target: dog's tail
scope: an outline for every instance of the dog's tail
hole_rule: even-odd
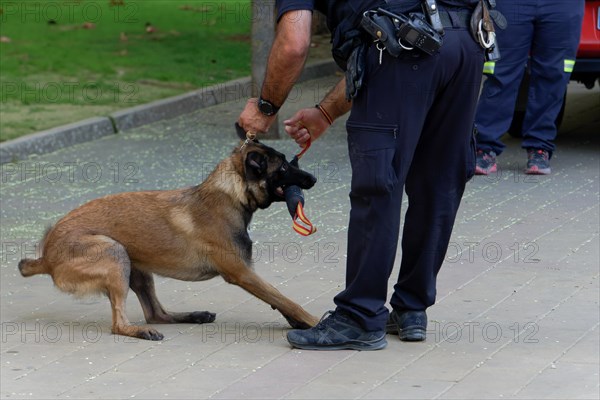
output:
[[[31,259],[27,258],[21,259],[18,265],[18,269],[23,277],[27,277],[38,274],[43,274],[48,273],[46,266],[42,257],[36,259]],[[44,236],[40,244],[41,248],[43,249],[52,227],[48,227],[45,232]]]
[[[18,267],[20,272],[23,277],[27,277],[38,274],[43,274],[47,273],[47,269],[44,264],[43,258],[35,259],[30,259],[26,258],[19,261]]]

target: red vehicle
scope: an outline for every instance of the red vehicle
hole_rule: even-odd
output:
[[[585,10],[580,41],[578,49],[576,62],[570,80],[579,82],[585,85],[589,89],[593,88],[598,80],[600,86],[600,0],[585,0]],[[516,137],[521,137],[521,128],[525,112],[529,82],[529,74],[526,73],[521,84],[511,126],[508,131],[511,136]],[[564,102],[556,121],[557,128],[561,124],[565,107],[565,102]]]
[[[581,37],[577,55],[577,59],[571,79],[582,83],[589,89],[592,89],[599,78],[600,80],[600,1],[595,0],[591,1],[586,1]]]

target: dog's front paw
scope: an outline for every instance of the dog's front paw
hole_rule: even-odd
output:
[[[147,327],[149,328],[141,328],[138,330],[138,334],[136,336],[142,339],[156,341],[160,341],[164,339],[164,338],[163,334],[162,334],[153,328]]]
[[[297,329],[308,329],[312,327],[313,326],[309,324],[301,321],[296,320],[290,317],[284,315],[284,316],[292,328]]]
[[[195,312],[191,312],[188,317],[188,322],[192,323],[196,323],[200,324],[205,323],[209,323],[214,322],[216,318],[216,314],[211,312],[205,311],[197,311]]]

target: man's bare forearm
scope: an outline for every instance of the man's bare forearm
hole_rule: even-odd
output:
[[[280,107],[285,101],[304,68],[310,44],[312,12],[304,10],[287,12],[279,21],[275,38],[269,57],[267,69],[261,92],[261,97]]]
[[[344,77],[336,85],[336,86],[329,91],[320,103],[320,104],[330,116],[332,120],[334,120],[348,112],[352,106],[352,102],[346,100],[346,82]]]

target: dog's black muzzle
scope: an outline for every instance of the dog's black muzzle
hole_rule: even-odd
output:
[[[298,159],[295,155],[291,162],[287,163],[286,167],[287,169],[284,173],[283,182],[286,186],[291,185],[296,185],[303,189],[310,189],[314,186],[318,179],[313,175],[299,168],[298,163]]]
[[[276,190],[276,201],[283,201],[285,196],[286,198],[290,192],[300,192],[300,189],[311,189],[317,181],[316,177],[310,173],[303,170],[298,167],[298,160],[296,156],[291,162],[284,161],[279,169],[277,178],[272,183]]]
[[[298,203],[304,205],[304,197],[302,189],[309,189],[313,187],[317,180],[315,176],[305,171],[301,170],[298,166],[298,158],[296,155],[291,162],[287,166],[286,177],[295,183],[285,186],[283,190],[284,198],[289,212],[293,219],[296,217],[296,211],[298,207]]]

